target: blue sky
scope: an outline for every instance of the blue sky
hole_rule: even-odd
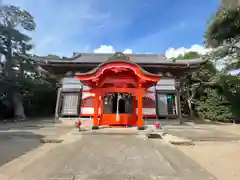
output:
[[[219,0],[40,0],[3,0],[4,3],[10,3],[21,7],[28,10],[35,18],[37,25],[36,31],[29,34],[32,36],[35,47],[34,52],[40,55],[53,54],[57,54],[63,56],[71,56],[73,51],[80,52],[101,52],[122,51],[126,50],[130,53],[164,53],[169,50],[172,53],[185,51],[194,48],[204,52],[203,43],[203,35],[206,28],[207,21],[219,6]]]

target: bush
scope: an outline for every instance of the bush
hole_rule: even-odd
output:
[[[201,99],[202,100],[198,102],[197,107],[197,111],[198,115],[202,118],[211,120],[216,121],[231,122],[233,118],[233,114],[231,108],[230,102],[223,96],[219,95],[216,89],[211,89],[207,91],[207,96]]]

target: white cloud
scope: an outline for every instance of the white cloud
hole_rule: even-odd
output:
[[[122,52],[125,54],[132,54],[133,53],[132,49],[127,49]]]
[[[174,48],[170,48],[166,50],[165,55],[167,58],[171,58],[176,57],[180,55],[182,55],[188,52],[195,51],[193,52],[197,52],[201,54],[205,54],[211,50],[203,47],[203,46],[196,44],[194,46],[193,44],[190,48],[186,48],[182,47],[176,49]]]
[[[170,48],[166,50],[165,55],[168,58],[172,58],[176,57],[180,55],[183,55],[188,52],[198,52],[198,53],[203,55],[211,51],[213,49],[208,49],[198,44],[194,44],[196,45],[193,45],[189,48],[185,48],[183,47],[175,49],[176,48]],[[222,70],[226,65],[225,62],[227,62],[223,59],[221,60],[216,61],[218,62],[214,62],[215,65],[218,70]],[[239,72],[239,70],[237,70],[233,72],[230,73],[235,74],[233,73],[238,74]]]
[[[94,48],[94,53],[114,53],[115,52],[114,48],[110,45],[109,46],[107,45],[101,45],[99,48],[95,49]]]
[[[114,46],[108,45],[102,45],[98,48],[94,49],[94,53],[113,53],[117,51],[112,47]],[[128,54],[132,54],[132,50],[130,49],[125,49],[123,52],[123,53]]]
[[[39,1],[25,0],[3,0],[3,3],[8,4],[12,4],[20,7],[29,11],[34,17],[37,26],[35,31],[26,33],[33,37],[33,42],[34,48],[32,52],[40,55],[55,54],[62,56],[71,56],[72,52],[83,51],[89,51],[94,44],[99,41],[104,34],[108,34],[109,38],[112,34],[108,31],[115,32],[125,26],[124,18],[113,19],[117,16],[112,16],[107,10],[103,10],[97,5],[95,0],[89,0],[87,1],[81,0],[74,3],[67,1],[62,1],[60,4],[58,0],[43,0]]]

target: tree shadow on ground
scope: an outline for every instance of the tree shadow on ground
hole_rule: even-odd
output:
[[[200,124],[204,125],[208,125],[206,124],[213,125],[218,125],[222,126],[220,125],[232,124],[232,122],[216,121],[208,120],[204,119],[206,120],[199,118],[193,118],[195,119],[186,117],[183,119],[184,124],[185,123],[192,123],[202,125]]]
[[[59,122],[55,122],[53,118],[49,117],[51,118],[40,118],[28,120],[26,121],[16,122],[9,120],[5,122],[1,121],[0,124],[0,131],[3,130],[35,130],[48,127],[54,127]]]
[[[40,146],[41,145],[40,140],[40,139],[44,137],[41,135],[35,134],[31,132],[27,132],[20,131],[16,132],[0,132],[0,166],[4,165],[6,163],[11,161],[16,158],[17,158],[26,153]]]

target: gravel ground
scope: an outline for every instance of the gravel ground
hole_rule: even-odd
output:
[[[178,149],[179,149],[189,157],[193,159],[198,163],[204,168],[210,172],[216,177],[220,180],[239,180],[240,178],[240,168],[239,164],[240,156],[240,142],[199,142],[201,143],[196,143],[195,146],[179,146]]]

